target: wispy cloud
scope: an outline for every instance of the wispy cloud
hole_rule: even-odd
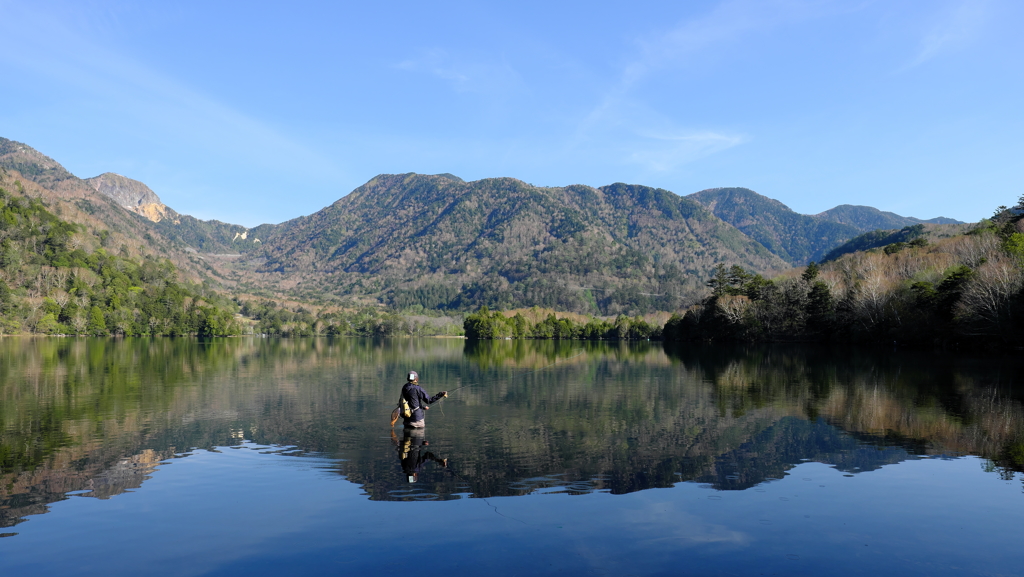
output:
[[[455,68],[451,63],[446,51],[436,48],[423,51],[418,57],[408,59],[396,64],[396,68],[403,70],[415,72],[423,72],[451,82],[459,89],[466,87],[470,81],[470,76],[466,73]]]
[[[125,53],[102,39],[118,31],[117,15],[106,11],[92,11],[88,4],[77,10],[74,5],[55,7],[3,4],[4,18],[0,24],[0,35],[20,49],[0,52],[0,63],[65,86],[68,92],[99,99],[105,110],[121,119],[118,125],[133,125],[122,120],[131,117],[140,131],[147,130],[184,138],[192,146],[219,154],[238,153],[282,162],[312,163],[328,170],[331,164],[310,149],[285,135],[281,131],[242,112],[236,107],[205,94]]]
[[[921,38],[914,56],[901,70],[909,69],[923,64],[945,53],[954,52],[969,44],[978,36],[989,17],[990,11],[989,1],[984,0],[965,0],[938,14],[933,22]]]
[[[421,51],[417,56],[396,63],[395,68],[411,72],[427,74],[449,82],[454,90],[459,92],[490,93],[504,92],[521,85],[522,81],[519,74],[503,60],[470,60],[451,54],[442,48],[432,48]]]
[[[653,134],[640,134],[646,141],[636,142],[633,151],[628,157],[629,162],[638,164],[651,171],[660,172],[675,170],[681,166],[747,142],[749,137],[738,134],[728,134],[706,131],[704,132],[694,132],[671,135]]]
[[[738,40],[742,35],[755,29],[770,27],[780,16],[769,8],[776,3],[765,2],[731,1],[722,3],[706,15],[681,22],[666,32],[636,39],[640,48],[638,56],[623,68],[620,85],[623,89],[628,88],[659,69],[683,63],[694,57],[705,53],[709,48]]]
[[[626,134],[631,148],[621,160],[660,172],[673,170],[683,165],[749,141],[750,137],[719,128],[694,128],[702,124],[698,118],[666,118],[664,114],[650,110],[638,113],[648,107],[638,88],[649,78],[668,70],[677,71],[700,59],[715,58],[737,45],[744,45],[747,36],[791,22],[817,17],[840,9],[834,2],[783,0],[767,1],[734,0],[721,3],[705,14],[685,20],[663,32],[645,36],[636,40],[637,51],[622,66],[618,80],[608,87],[577,127],[574,143],[579,145],[592,139],[596,133],[615,131]],[[679,127],[666,136],[663,131],[666,124]]]

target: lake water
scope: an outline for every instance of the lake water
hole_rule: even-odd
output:
[[[228,339],[202,342],[186,339],[22,339],[0,338],[0,569],[0,575],[600,575],[1022,575],[1024,569],[1024,364],[1015,359],[857,349],[706,347],[665,348],[659,343],[487,342],[435,339]],[[429,409],[424,435],[410,435],[388,424],[406,370],[417,370],[427,391],[452,390],[451,397]]]

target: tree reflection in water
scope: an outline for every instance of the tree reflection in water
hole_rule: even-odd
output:
[[[1009,478],[1024,468],[1024,421],[1021,361],[942,354],[802,347],[664,347],[659,343],[609,343],[605,342],[317,339],[43,339],[3,338],[0,347],[0,527],[10,527],[74,491],[103,499],[143,485],[161,462],[195,449],[236,446],[247,440],[261,445],[293,447],[288,454],[325,456],[335,460],[337,472],[361,486],[370,500],[409,500],[522,495],[540,491],[626,493],[688,481],[738,491],[781,477],[799,463],[815,460],[854,474],[910,459],[952,455],[976,455],[987,459],[989,470]],[[386,422],[406,370],[417,369],[428,388],[458,390],[432,411],[425,439],[389,435]]]

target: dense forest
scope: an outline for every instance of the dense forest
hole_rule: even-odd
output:
[[[192,335],[219,336],[237,334],[241,328],[234,315],[236,308],[230,300],[205,286],[180,282],[174,265],[168,261],[149,257],[141,259],[129,258],[124,249],[112,253],[107,230],[92,234],[84,226],[62,220],[51,212],[39,199],[20,197],[0,188],[0,333],[34,332],[43,334],[104,335]]]
[[[719,265],[709,284],[711,295],[669,320],[662,333],[666,340],[818,341],[948,345],[973,344],[1024,345],[1024,334],[1018,329],[1024,317],[1024,195],[1012,210],[1000,206],[993,218],[983,221],[969,233],[931,243],[909,228],[886,237],[894,242],[870,250],[843,255],[821,265],[812,263],[800,274],[769,280],[738,267]]]
[[[48,335],[131,336],[226,336],[253,333],[280,336],[376,336],[462,334],[458,322],[442,317],[400,315],[380,307],[362,307],[314,313],[301,305],[291,308],[269,299],[255,300],[233,299],[206,283],[182,282],[178,270],[169,260],[152,257],[131,257],[125,247],[116,248],[109,230],[89,231],[89,227],[60,219],[43,200],[13,194],[0,187],[0,334],[34,333]]]

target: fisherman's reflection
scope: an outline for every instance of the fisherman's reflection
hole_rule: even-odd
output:
[[[403,436],[400,441],[394,431],[392,431],[392,441],[396,444],[396,448],[402,469],[409,483],[417,483],[419,472],[428,461],[436,462],[447,469],[448,459],[439,458],[426,448],[429,444],[425,439],[425,429],[417,429],[405,428],[403,432]]]

